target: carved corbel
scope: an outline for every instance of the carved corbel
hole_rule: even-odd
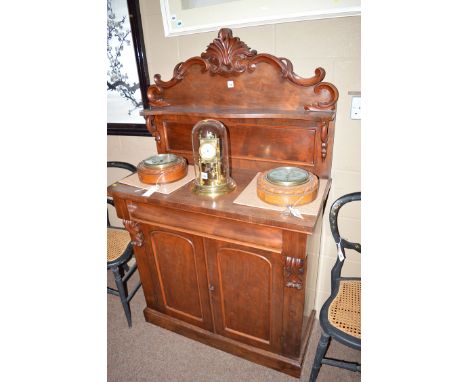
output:
[[[321,155],[322,161],[324,161],[327,155],[328,139],[328,122],[323,121],[321,125],[321,130],[320,134],[321,140]]]
[[[139,223],[129,220],[123,220],[123,223],[126,229],[130,234],[132,240],[131,242],[134,246],[139,247],[143,246],[144,237],[142,232],[141,231]]]
[[[302,280],[304,272],[304,260],[298,258],[287,256],[285,259],[284,270],[284,274],[285,286],[290,288],[294,288],[300,290],[303,286],[303,280]]]
[[[155,125],[154,119],[155,117],[151,115],[147,116],[146,117],[146,125],[147,129],[150,133],[155,139],[158,145],[160,144],[161,138],[159,133]]]

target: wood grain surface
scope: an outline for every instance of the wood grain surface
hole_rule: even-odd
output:
[[[202,54],[177,64],[172,79],[165,81],[156,73],[155,83],[148,88],[148,97],[151,108],[144,111],[147,128],[156,141],[158,153],[172,153],[183,157],[193,165],[191,134],[193,126],[202,119],[217,119],[225,125],[228,133],[231,175],[238,186],[231,193],[214,197],[194,195],[190,182],[169,194],[154,193],[146,197],[129,185],[115,183],[108,188],[108,194],[113,197],[118,216],[126,221],[125,225],[131,233],[147,307],[144,312],[147,321],[194,339],[296,377],[300,375],[315,312],[304,312],[308,275],[316,273],[316,269],[307,269],[307,244],[309,237],[320,238],[322,226],[321,221],[331,184],[330,178],[333,150],[334,128],[338,92],[334,85],[324,82],[325,70],[317,67],[307,79],[297,75],[288,59],[252,50],[228,29],[222,29]],[[237,204],[233,202],[258,173],[278,166],[295,166],[303,168],[318,176],[325,185],[324,194],[320,196],[316,212],[301,219],[272,210]],[[227,81],[232,81],[233,87],[228,87]]]

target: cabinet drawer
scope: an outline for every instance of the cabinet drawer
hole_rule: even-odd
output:
[[[255,248],[281,253],[282,245],[282,233],[281,229],[277,228],[242,222],[234,220],[197,213],[151,205],[129,202],[128,209],[131,220],[140,221],[145,223],[178,230],[184,232],[194,234],[213,239],[221,239],[227,242],[242,244],[246,244]]]

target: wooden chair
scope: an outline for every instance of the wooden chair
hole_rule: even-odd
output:
[[[109,217],[109,209],[107,212],[107,270],[111,269],[114,275],[116,285],[117,289],[107,287],[107,292],[120,297],[129,327],[132,326],[130,306],[129,305],[130,301],[141,286],[140,280],[132,291],[128,294],[127,282],[137,269],[137,263],[129,267],[127,263],[133,257],[133,247],[129,233],[124,229],[120,227],[116,227],[111,225]],[[125,169],[133,173],[137,171],[136,167],[129,163],[112,161],[114,162],[107,162],[107,167],[115,167]],[[107,201],[108,205],[114,206],[113,200],[108,198]]]
[[[341,277],[341,270],[346,258],[345,248],[355,250],[360,253],[362,246],[358,243],[352,243],[341,237],[338,228],[338,213],[342,206],[349,202],[361,200],[361,192],[355,192],[341,197],[335,201],[331,207],[329,218],[332,234],[338,249],[338,256],[335,264],[331,272],[331,295],[324,304],[320,312],[319,318],[322,332],[317,348],[314,362],[309,382],[315,382],[322,364],[338,367],[360,373],[361,365],[357,363],[342,361],[325,357],[331,338],[354,349],[361,349],[361,306],[360,302],[361,290],[361,278]]]

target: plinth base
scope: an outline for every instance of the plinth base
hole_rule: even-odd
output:
[[[312,330],[315,311],[313,311],[309,319],[303,338],[303,344],[300,355],[298,359],[288,357],[251,346],[240,342],[214,333],[161,313],[148,307],[144,308],[144,315],[147,322],[151,323],[213,347],[240,357],[261,365],[277,370],[300,379],[304,359],[309,345],[309,341]]]

